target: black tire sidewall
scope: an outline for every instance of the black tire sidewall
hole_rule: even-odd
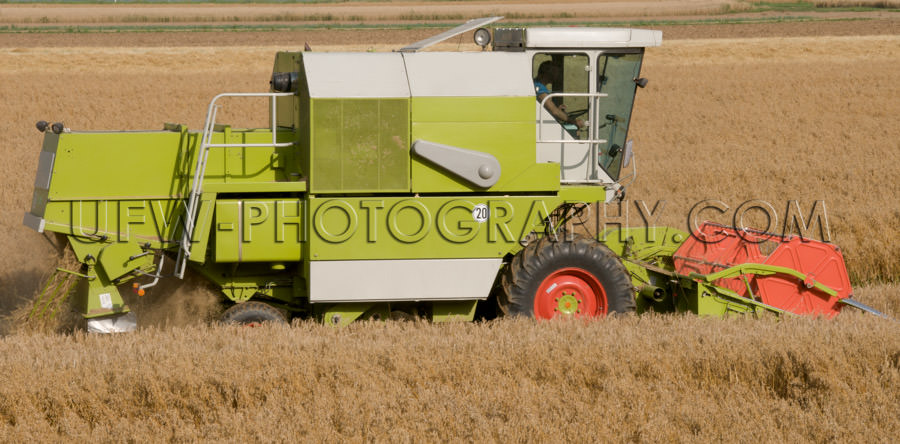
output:
[[[544,281],[556,271],[567,268],[576,268],[591,274],[602,287],[606,297],[607,314],[629,313],[635,311],[635,300],[629,276],[616,255],[604,245],[587,238],[577,238],[573,240],[552,241],[548,239],[540,239],[533,252],[523,252],[527,256],[521,269],[516,271],[517,283],[513,286],[509,300],[509,314],[534,318],[534,303],[539,289]]]
[[[229,324],[245,324],[262,323],[266,322],[282,324],[287,322],[285,316],[277,309],[264,303],[253,301],[231,306],[222,316],[222,322]]]

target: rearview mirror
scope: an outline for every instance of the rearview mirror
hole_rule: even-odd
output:
[[[627,141],[625,145],[623,158],[622,162],[622,166],[625,167],[629,164],[633,156],[633,139]]]

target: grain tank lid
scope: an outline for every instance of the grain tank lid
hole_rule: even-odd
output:
[[[303,56],[303,65],[311,98],[410,98],[409,84],[401,53],[319,53],[305,52]]]
[[[411,95],[415,97],[513,97],[534,96],[533,82],[530,76],[531,72],[530,60],[524,53],[486,52],[422,52],[403,54],[406,65]]]
[[[662,31],[620,28],[526,28],[526,48],[627,48],[660,46],[662,41]]]

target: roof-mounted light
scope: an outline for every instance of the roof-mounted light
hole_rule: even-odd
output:
[[[478,28],[474,33],[474,42],[483,48],[482,50],[486,49],[486,47],[491,41],[491,34],[489,30],[485,28]]]

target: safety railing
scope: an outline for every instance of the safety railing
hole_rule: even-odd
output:
[[[229,147],[282,147],[291,146],[295,142],[277,142],[277,102],[276,98],[292,96],[292,92],[286,93],[223,93],[216,96],[210,102],[202,135],[200,148],[197,157],[191,189],[185,214],[184,229],[179,246],[179,252],[175,267],[175,274],[179,279],[183,277],[193,240],[193,232],[195,228],[202,192],[203,179],[205,175],[210,148]],[[217,104],[218,100],[224,97],[268,97],[271,108],[271,128],[272,138],[271,143],[212,143],[212,135],[215,129],[217,112],[222,105]]]
[[[596,131],[594,123],[598,121],[599,105],[599,100],[609,96],[605,93],[549,93],[540,102],[541,109],[545,109],[547,101],[555,97],[587,97],[590,103],[588,107],[589,112],[588,121],[588,139],[543,139],[543,125],[540,125],[538,131],[538,142],[551,143],[591,143],[598,144],[608,142],[604,139],[594,139]]]
[[[600,108],[599,103],[602,98],[608,97],[607,93],[549,93],[540,101],[540,110],[545,109],[546,102],[555,97],[585,97],[589,100],[587,124],[588,134],[586,139],[565,138],[557,139],[544,139],[543,130],[544,124],[544,119],[539,119],[538,128],[537,143],[544,143],[578,144],[579,145],[589,144],[589,158],[590,170],[587,177],[583,179],[561,179],[561,183],[574,183],[597,182],[602,180],[599,177],[599,151],[600,145],[608,143],[608,139],[602,139],[596,138],[599,131],[598,127]]]

